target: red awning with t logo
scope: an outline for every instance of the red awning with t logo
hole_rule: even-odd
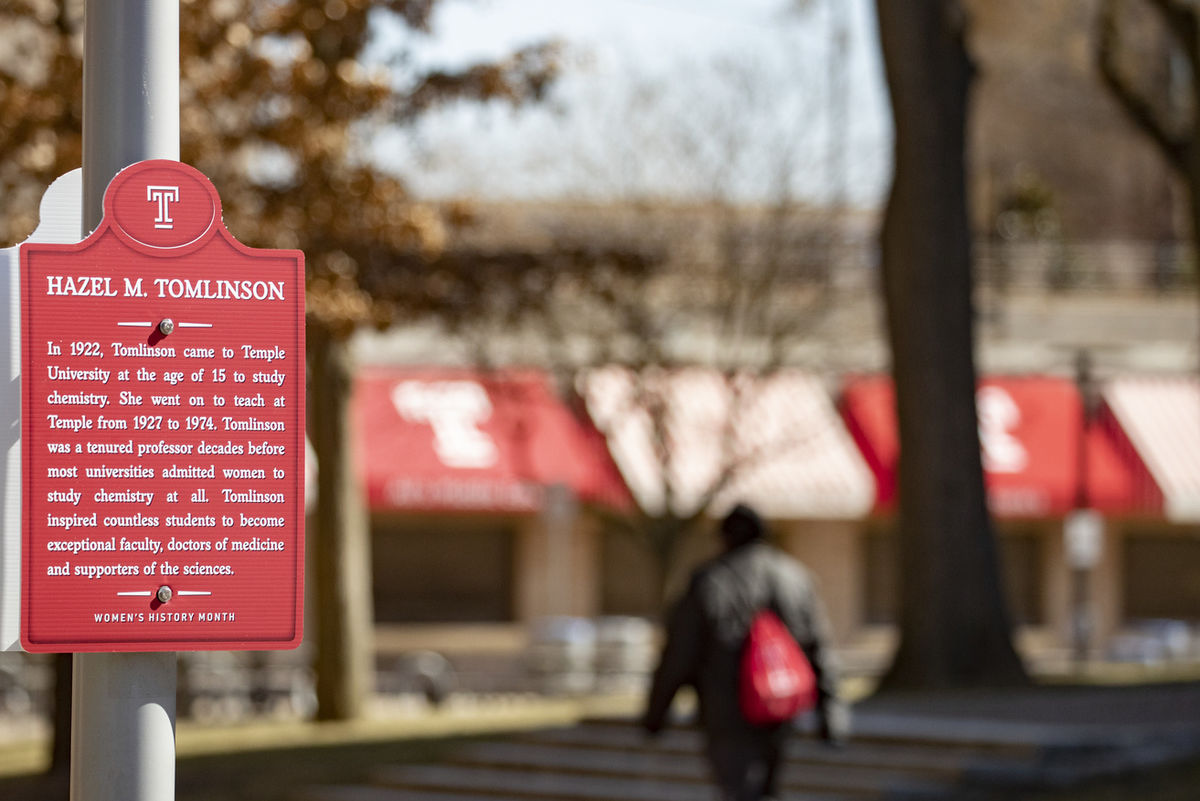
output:
[[[1102,405],[1085,432],[1082,398],[1075,384],[1063,377],[989,377],[980,382],[976,395],[981,453],[990,507],[996,516],[1011,518],[1058,517],[1082,504],[1109,513],[1132,513],[1147,507],[1145,470],[1137,456],[1122,448],[1122,438],[1110,411]],[[899,449],[892,380],[887,376],[856,377],[845,385],[841,405],[845,420],[875,475],[878,484],[877,511],[894,508]]]
[[[544,488],[564,484],[583,502],[623,505],[630,497],[601,437],[584,418],[574,413],[556,394],[547,375],[536,371],[483,371],[449,368],[371,368],[361,370],[355,382],[352,413],[359,464],[372,511],[481,512],[527,513],[542,509]]]

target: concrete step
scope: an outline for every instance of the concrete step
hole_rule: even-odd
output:
[[[788,740],[782,783],[785,801],[947,801],[982,791],[994,797],[1020,796],[1024,790],[1076,785],[1084,781],[1161,764],[1200,753],[1200,725],[1194,721],[1144,727],[1018,720],[878,710],[856,716],[854,736],[846,746],[833,749],[800,732]],[[363,787],[318,787],[301,801],[625,801],[691,801],[713,797],[699,728],[673,726],[651,739],[629,720],[597,719],[568,727],[509,733],[461,745],[438,764],[382,766]]]
[[[454,764],[536,772],[551,772],[605,776],[647,777],[707,784],[709,780],[708,765],[700,753],[670,753],[649,748],[638,751],[629,751],[521,742],[491,741],[468,747],[451,757]],[[898,768],[882,768],[862,758],[855,763],[834,764],[813,760],[806,763],[789,759],[784,766],[781,787],[800,793],[834,793],[875,798],[892,789],[903,789],[910,798],[923,794],[934,798],[945,787],[945,780],[933,781],[926,773]]]
[[[449,755],[442,763],[385,766],[373,773],[371,785],[356,796],[353,788],[335,788],[342,795],[322,797],[318,801],[388,801],[396,791],[395,801],[405,801],[407,793],[427,794],[431,801],[452,795],[454,801],[485,798],[491,801],[599,801],[672,801],[707,797],[712,792],[707,764],[702,756],[703,736],[697,728],[673,728],[651,739],[628,721],[597,720],[570,727],[517,733],[465,745]],[[855,740],[837,749],[798,735],[789,740],[781,783],[785,798],[809,801],[933,801],[952,797],[968,776],[1011,770],[1014,776],[1028,771],[1039,752],[1014,743],[987,744],[975,741],[967,745],[942,739],[901,741],[887,736],[881,741]]]
[[[295,798],[295,801],[527,801],[527,797],[457,792],[435,788],[414,789],[368,785],[330,785],[309,788]]]
[[[375,774],[375,785],[416,790],[448,788],[459,794],[474,793],[488,796],[493,801],[495,797],[565,801],[694,801],[712,793],[707,782],[631,776],[546,772],[440,764],[398,766],[382,769]],[[780,801],[851,801],[862,796],[831,792],[796,792],[788,790],[781,794]]]
[[[940,739],[927,740],[878,739],[856,734],[844,748],[831,748],[807,735],[796,735],[789,740],[786,753],[790,762],[907,769],[935,775],[957,775],[983,759],[1019,760],[1031,758],[1038,752],[1033,746],[966,744]],[[698,753],[703,749],[703,735],[697,728],[672,728],[651,739],[632,724],[594,721],[576,726],[519,733],[512,736],[515,741],[580,747],[593,749],[642,752],[648,749],[675,754]]]
[[[855,714],[851,737],[854,742],[871,744],[933,746],[949,752],[972,754],[982,753],[1015,756],[1028,756],[1048,744],[1074,740],[1083,733],[1074,729],[1059,737],[1061,727],[1006,722],[958,720],[945,718],[924,718],[874,714],[863,715]],[[598,742],[618,747],[639,747],[647,741],[647,736],[633,721],[619,718],[596,718],[585,720],[575,728],[584,736],[595,736]],[[667,728],[655,739],[669,748],[697,748],[702,742],[703,733],[695,725],[684,724]],[[820,745],[803,726],[797,732],[797,741]],[[1087,732],[1097,732],[1097,727],[1090,727]]]

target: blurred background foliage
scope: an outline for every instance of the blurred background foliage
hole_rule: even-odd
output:
[[[545,297],[544,284],[526,275],[543,267],[558,276],[590,262],[578,249],[542,253],[539,258],[478,253],[468,260],[447,252],[452,231],[471,222],[471,209],[463,204],[434,205],[414,200],[402,179],[380,170],[366,154],[369,138],[382,126],[404,125],[445,104],[475,101],[518,105],[541,100],[560,70],[561,46],[553,42],[531,45],[495,62],[473,64],[454,71],[414,69],[398,43],[365,66],[379,16],[389,15],[419,33],[429,33],[435,0],[342,0],[310,1],[186,0],[181,5],[181,159],[206,173],[222,196],[226,225],[241,241],[256,247],[300,248],[307,254],[309,322],[339,337],[364,324],[385,327],[399,317],[432,313],[448,323],[475,317],[482,286],[511,295],[503,305],[491,294],[490,307],[529,308]],[[33,230],[40,193],[55,177],[80,165],[83,1],[17,0],[0,13],[15,45],[0,55],[0,157],[0,242],[17,243]]]

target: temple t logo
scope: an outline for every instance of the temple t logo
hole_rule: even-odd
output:
[[[156,229],[173,229],[175,223],[170,215],[170,203],[180,201],[180,192],[178,186],[165,186],[147,185],[147,202],[157,202],[158,212],[154,220]]]

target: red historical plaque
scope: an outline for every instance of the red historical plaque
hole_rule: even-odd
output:
[[[26,244],[21,247],[23,503],[21,640],[25,650],[38,652],[263,649],[296,647],[302,634],[304,487],[304,269],[300,251],[247,249],[223,226],[219,196],[205,175],[173,161],[147,161],[130,166],[115,177],[106,191],[103,223],[85,241],[74,245]]]

